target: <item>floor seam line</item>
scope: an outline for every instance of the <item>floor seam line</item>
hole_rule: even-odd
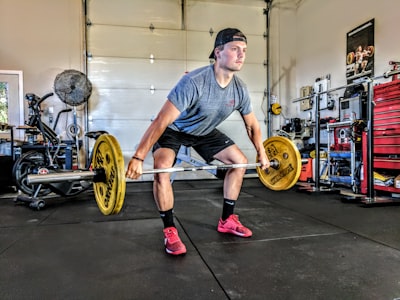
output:
[[[178,222],[185,233],[190,242],[195,249],[201,260],[202,260],[206,267],[210,272],[210,273],[220,288],[227,298],[229,300],[231,299],[228,293],[217,276],[214,271],[208,263],[193,240],[191,238],[189,234],[184,227],[182,223],[176,215],[175,218]]]

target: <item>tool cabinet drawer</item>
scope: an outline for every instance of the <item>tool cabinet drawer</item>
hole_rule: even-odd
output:
[[[379,104],[374,106],[374,117],[380,117],[384,116],[389,112],[393,113],[394,112],[400,112],[400,100],[396,101],[388,101],[386,104],[388,105],[384,105],[384,103]]]
[[[386,144],[384,145],[374,145],[373,148],[373,153],[376,154],[387,154],[400,155],[400,145],[392,144]]]
[[[396,80],[382,84],[374,86],[374,100],[376,103],[388,101],[396,99],[400,99],[400,80]]]
[[[395,136],[399,135],[400,137],[400,128],[394,129],[396,128],[386,128],[383,126],[379,126],[378,128],[374,128],[374,137],[382,137]],[[382,128],[379,128],[380,127]]]
[[[388,145],[395,144],[400,145],[400,136],[374,136],[374,145]]]
[[[399,159],[383,158],[379,158],[375,157],[373,162],[374,166],[374,168],[383,169],[400,169],[400,157]]]

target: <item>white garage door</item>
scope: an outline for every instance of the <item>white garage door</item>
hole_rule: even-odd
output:
[[[261,106],[266,84],[266,70],[264,63],[266,59],[265,18],[263,11],[266,1],[258,0],[205,1],[183,0],[87,0],[87,17],[88,21],[87,32],[88,76],[93,85],[93,92],[88,105],[88,130],[107,130],[119,140],[126,163],[134,152],[142,135],[163,104],[169,91],[185,72],[210,63],[208,58],[218,31],[226,27],[237,27],[248,37],[248,49],[246,63],[239,75],[248,85],[254,109],[262,127],[264,136],[267,136],[263,110]],[[239,145],[251,162],[255,160],[255,152],[248,138],[241,118],[237,115],[233,115],[219,128],[227,134]],[[200,178],[211,177],[206,171],[193,174],[181,174],[186,178]],[[145,161],[145,169],[152,169],[152,160],[150,152]],[[142,180],[150,180],[151,176],[143,176]],[[193,157],[199,157],[192,151]]]

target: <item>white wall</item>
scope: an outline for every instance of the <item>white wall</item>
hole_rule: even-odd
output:
[[[346,60],[346,34],[353,29],[371,19],[375,18],[375,76],[381,75],[390,68],[388,64],[390,60],[400,60],[400,42],[397,31],[398,25],[398,13],[400,9],[400,0],[358,0],[354,1],[342,0],[307,0],[293,1],[277,0],[272,11],[273,28],[272,43],[279,46],[273,49],[273,76],[274,88],[273,92],[277,94],[288,116],[306,118],[306,113],[300,111],[298,103],[292,103],[291,100],[300,97],[300,87],[313,84],[316,78],[331,73],[331,88],[339,87],[346,84],[345,74]],[[337,117],[338,110],[332,111],[327,110],[321,113],[321,117],[332,114]],[[335,92],[342,96],[344,91]]]
[[[56,75],[67,69],[83,70],[83,51],[82,0],[0,0],[0,70],[23,70],[23,81],[24,93],[34,93],[40,96],[53,91],[53,85]],[[60,101],[56,95],[45,102],[42,108],[53,106],[55,113],[64,108],[65,104]],[[65,114],[60,120],[60,125],[57,131],[61,133],[66,124],[71,122],[72,114],[67,119]],[[27,117],[27,106],[25,105],[25,117]],[[21,124],[11,124],[16,126]]]

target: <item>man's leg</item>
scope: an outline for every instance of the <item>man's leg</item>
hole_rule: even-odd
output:
[[[234,168],[228,170],[225,176],[224,181],[224,198],[232,200],[237,200],[241,190],[243,179],[246,169],[244,168]],[[237,145],[232,145],[217,153],[214,157],[225,164],[247,164],[248,162],[246,157]]]
[[[186,253],[186,248],[179,238],[178,233],[173,220],[173,213],[174,199],[172,185],[170,181],[170,173],[160,173],[158,174],[154,174],[153,193],[155,201],[164,225],[164,241],[166,252],[173,255],[178,255]],[[159,148],[153,153],[154,163],[154,168],[158,169],[161,168],[168,168],[172,166],[175,160],[175,153],[173,150],[165,148]]]
[[[157,206],[160,211],[164,211],[172,209],[174,204],[172,185],[170,181],[170,173],[159,173],[154,175],[153,192],[154,196]],[[175,154],[173,150],[166,148],[159,148],[153,153],[154,165],[155,169],[165,168],[169,168],[173,165],[175,158]]]
[[[233,214],[235,205],[240,193],[243,181],[243,179],[246,169],[244,168],[232,168],[234,169],[229,169],[224,178],[224,187],[223,191],[224,195],[224,199],[222,215],[218,225],[218,232],[229,233],[243,237],[250,237],[252,234],[251,230],[243,226],[240,222],[237,215]],[[214,157],[226,164],[247,164],[248,162],[246,157],[237,145],[232,145],[217,153]]]

